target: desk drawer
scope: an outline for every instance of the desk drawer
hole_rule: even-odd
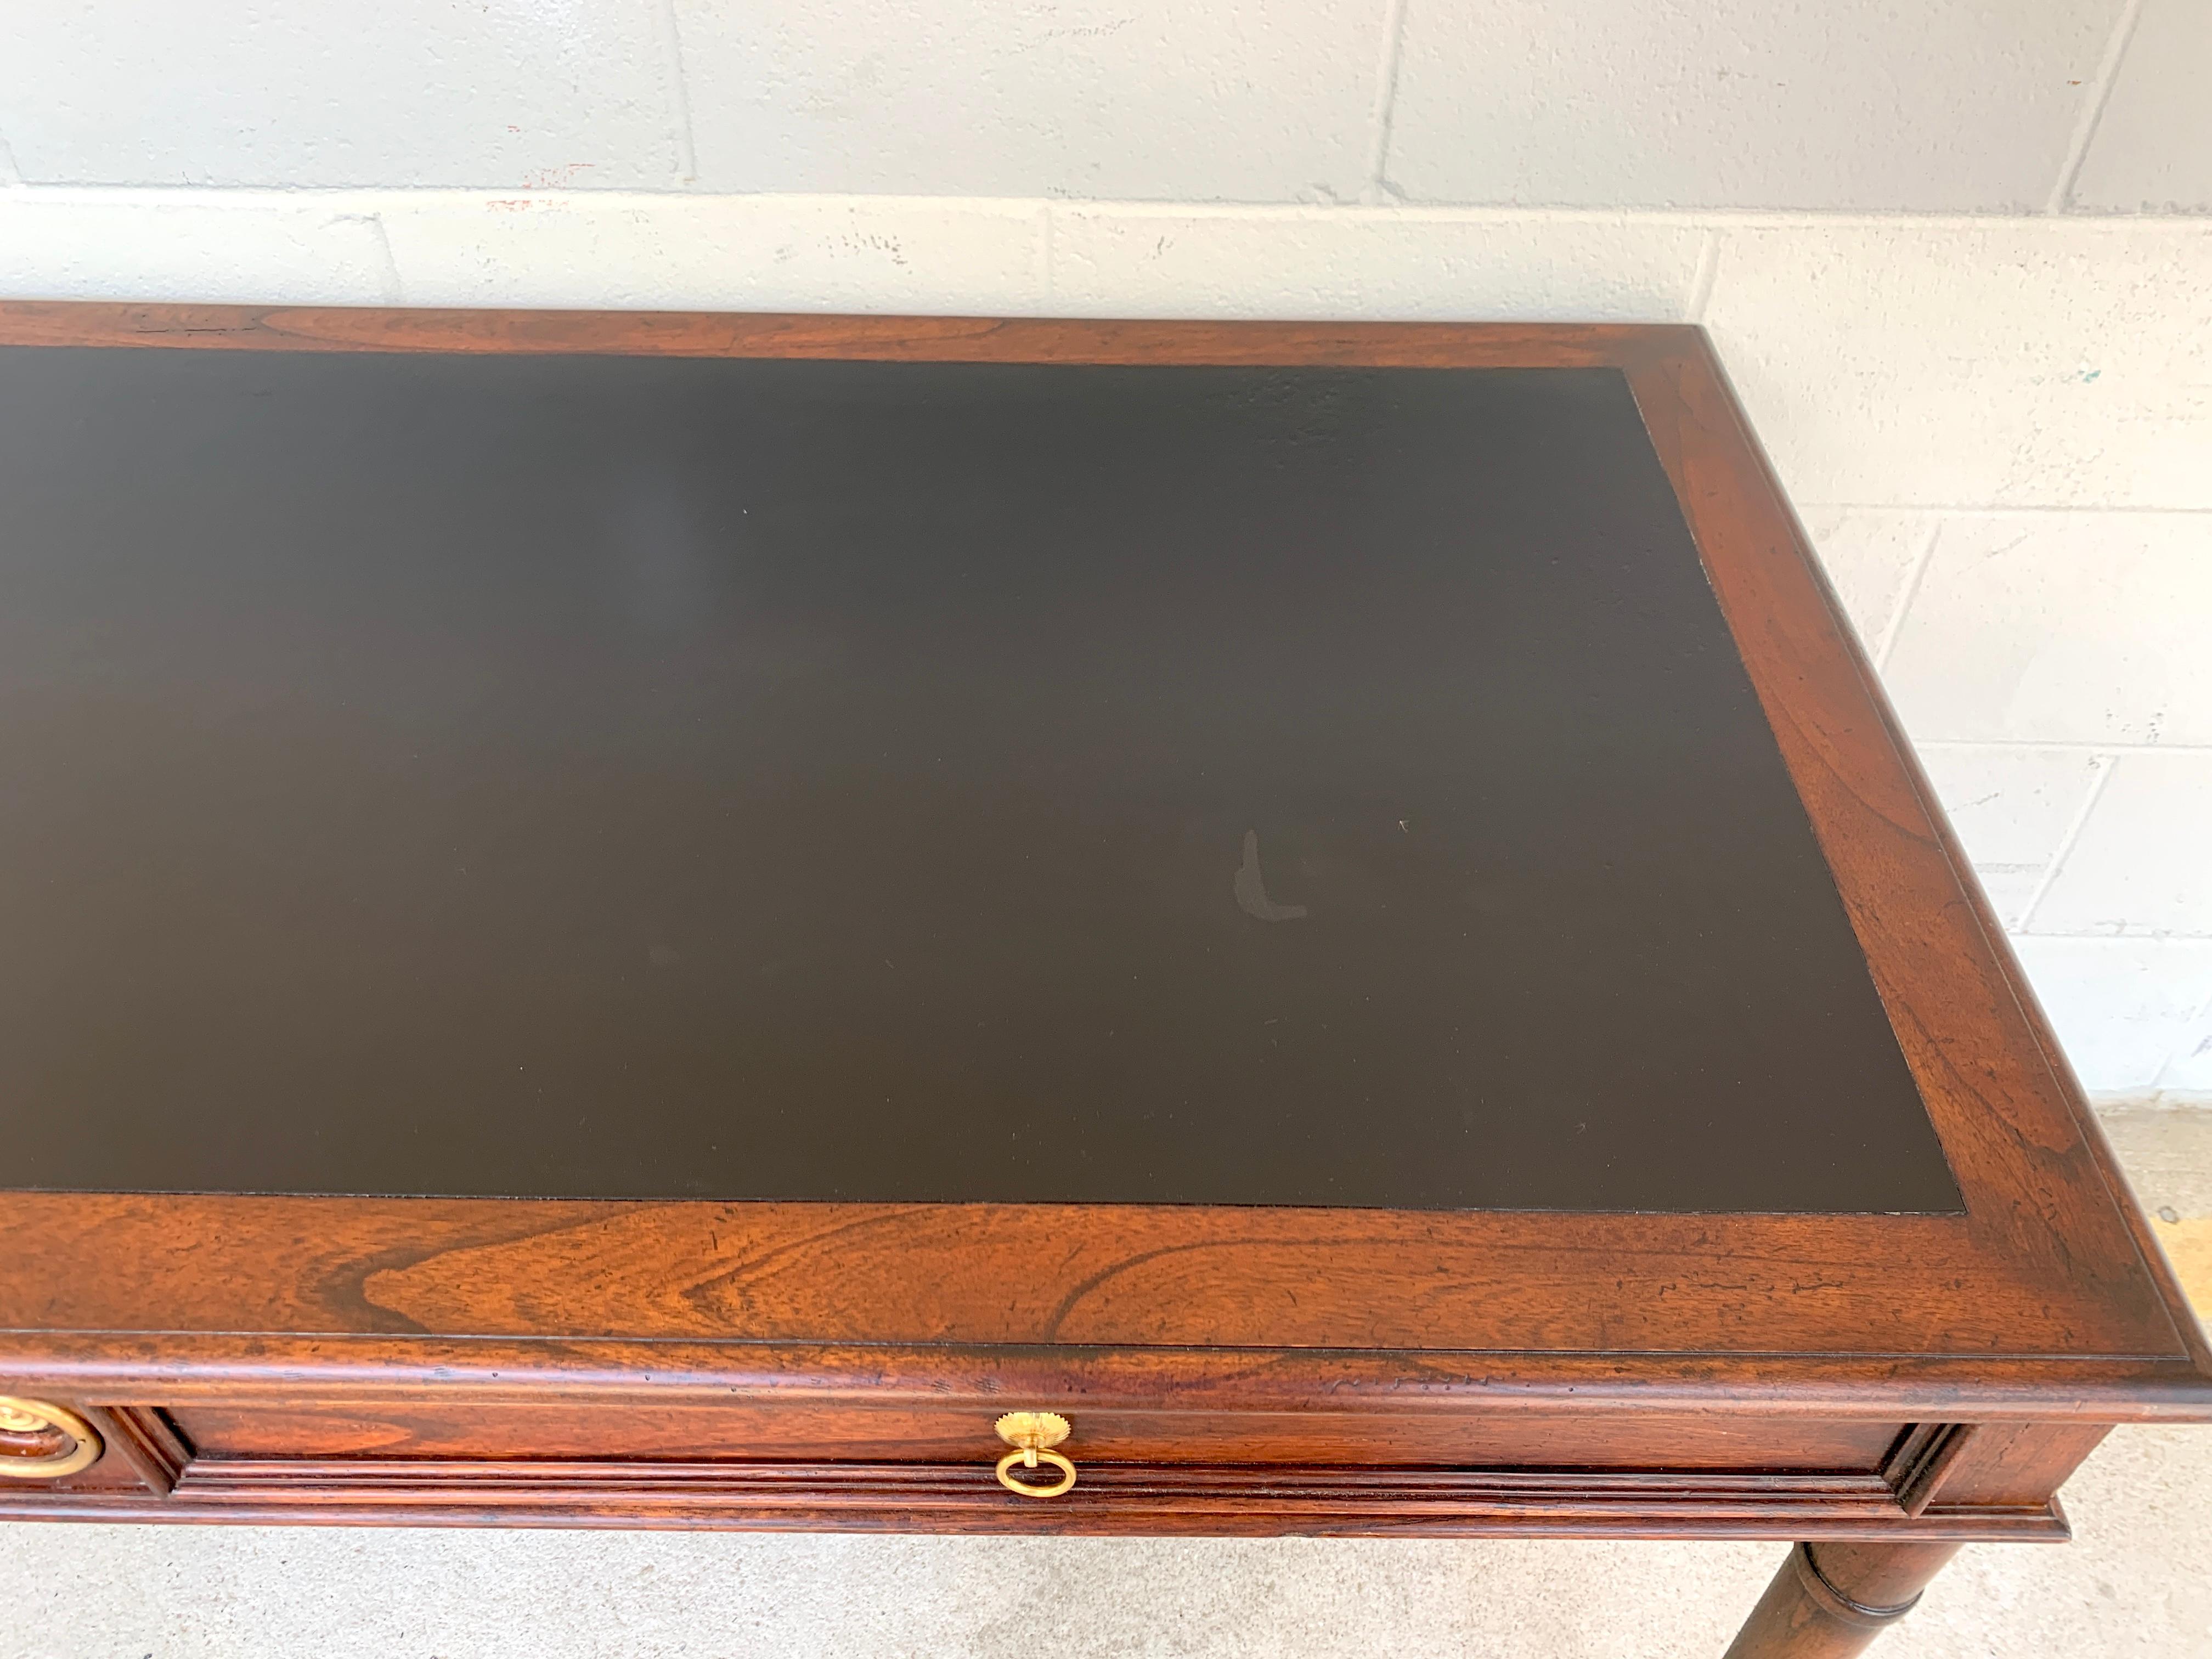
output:
[[[1215,1412],[1132,1408],[1064,1399],[1020,1402],[1071,1419],[1060,1450],[1079,1471],[1073,1486],[1050,1497],[1024,1496],[999,1485],[998,1402],[528,1398],[457,1392],[400,1397],[196,1398],[165,1407],[78,1401],[110,1439],[110,1456],[70,1481],[0,1486],[0,1511],[23,1516],[295,1522],[769,1528],[1165,1534],[1387,1534],[1835,1537],[1920,1534],[1966,1539],[2063,1535],[2047,1489],[2103,1432],[2056,1426],[2020,1431],[1743,1414],[1447,1408]],[[1938,1487],[1958,1472],[1959,1503],[1930,1504]],[[132,1492],[131,1464],[153,1471]]]
[[[1005,1449],[994,1434],[997,1408],[969,1407],[470,1402],[342,1401],[305,1407],[196,1405],[169,1414],[200,1459],[538,1459],[664,1462],[843,1462],[990,1465]],[[1073,1401],[1007,1401],[1060,1410],[1073,1426],[1062,1450],[1083,1465],[1395,1467],[1875,1472],[1900,1436],[1901,1425],[1685,1415],[1469,1413],[1134,1412],[1091,1408]]]
[[[1065,1400],[1019,1402],[1062,1413],[1072,1430],[1059,1449],[1079,1471],[1072,1489],[1028,1498],[999,1485],[998,1404],[539,1401],[454,1398],[185,1405],[164,1416],[192,1452],[176,1495],[213,1513],[253,1518],[1167,1534],[1590,1532],[1789,1533],[1813,1522],[1875,1528],[1904,1522],[1894,1473],[1928,1435],[1898,1424],[1686,1414],[1341,1411],[1218,1412],[1117,1409]]]

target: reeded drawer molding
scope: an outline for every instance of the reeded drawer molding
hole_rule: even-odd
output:
[[[1013,1496],[999,1487],[982,1448],[974,1459],[790,1456],[366,1455],[349,1450],[288,1455],[193,1446],[191,1435],[160,1408],[118,1405],[86,1408],[108,1441],[112,1455],[80,1478],[0,1490],[0,1512],[21,1517],[262,1522],[820,1528],[917,1532],[1633,1535],[2018,1539],[2066,1536],[2048,1474],[2021,1479],[2021,1455],[2048,1455],[2051,1431],[1952,1424],[1906,1425],[1871,1468],[1701,1469],[1616,1468],[1166,1461],[1147,1455],[1084,1458],[1075,1489],[1044,1502]],[[2061,1431],[2068,1468],[2102,1435],[2094,1430]]]
[[[1489,1534],[1832,1537],[1905,1535],[1982,1540],[2065,1537],[2067,1527],[2055,1505],[1929,1505],[1915,1519],[1883,1474],[1730,1474],[1535,1473],[1449,1469],[1087,1465],[1074,1492],[1042,1504],[1000,1491],[988,1464],[793,1463],[221,1458],[188,1462],[171,1495],[0,1493],[7,1509],[53,1517],[412,1524],[574,1525],[955,1532],[1469,1535]]]

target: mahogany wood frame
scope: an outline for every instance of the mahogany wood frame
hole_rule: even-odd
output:
[[[1182,323],[222,307],[0,303],[0,344],[285,350],[624,354],[1000,362],[1602,368],[1624,374],[1667,471],[1964,1196],[1963,1214],[1893,1216],[1429,1212],[1157,1206],[473,1200],[33,1194],[0,1197],[0,1388],[97,1411],[136,1476],[0,1491],[0,1514],[1131,1531],[1595,1532],[1933,1540],[2063,1533],[2051,1495],[2112,1422],[2212,1417],[2212,1359],[1700,330],[1683,326]],[[978,1432],[972,1458],[824,1457],[755,1463],[335,1456],[195,1458],[170,1415],[207,1406],[468,1412],[548,1400],[613,1413],[710,1404],[811,1415],[905,1406],[981,1430],[1008,1404],[1052,1405],[1077,1419],[1127,1424],[1126,1461],[1097,1464],[1069,1503],[1012,1500],[972,1479],[994,1447]],[[1530,1473],[1298,1462],[1316,1413],[1382,1425],[1502,1419],[1580,1424],[1599,1445],[1622,1424],[1679,1415],[1788,1438],[1789,1424],[1885,1423],[1898,1437],[1875,1473]],[[1244,1425],[1232,1456],[1182,1468],[1165,1451],[1203,1420]]]

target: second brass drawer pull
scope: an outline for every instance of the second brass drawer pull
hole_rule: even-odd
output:
[[[1018,1412],[1001,1416],[994,1425],[999,1437],[1014,1448],[1000,1459],[996,1466],[997,1480],[1009,1491],[1025,1497],[1042,1498],[1056,1497],[1070,1490],[1077,1481],[1076,1466],[1066,1456],[1049,1449],[1068,1437],[1073,1427],[1066,1419],[1054,1413]],[[1018,1479],[1012,1472],[1017,1466],[1033,1470],[1042,1462],[1059,1471],[1057,1479],[1046,1485]]]
[[[53,1450],[21,1455],[0,1452],[0,1477],[43,1480],[58,1479],[87,1468],[98,1461],[105,1449],[98,1433],[76,1413],[49,1402],[0,1395],[0,1433],[60,1438],[67,1443]]]

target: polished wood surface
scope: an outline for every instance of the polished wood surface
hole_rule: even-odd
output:
[[[786,1403],[762,1438],[741,1435],[759,1414],[672,1412],[646,1397],[583,1402],[538,1388],[530,1400],[493,1405],[433,1388],[402,1404],[357,1378],[352,1394],[310,1409],[244,1387],[209,1407],[108,1407],[97,1414],[112,1443],[125,1450],[76,1477],[8,1491],[0,1510],[23,1518],[475,1524],[818,1528],[840,1530],[1358,1535],[1569,1535],[2050,1540],[2067,1535],[2051,1494],[2097,1437],[2067,1427],[1832,1424],[1747,1416],[1734,1421],[1549,1413],[1489,1430],[1462,1421],[1306,1423],[1297,1416],[1173,1411],[1092,1414],[1067,1391],[1051,1396],[1077,1415],[1066,1449],[1082,1473],[1067,1501],[1033,1506],[990,1479],[992,1406],[967,1415],[976,1452],[961,1457],[958,1409],[902,1413],[858,1401]]]
[[[2202,1348],[2119,1193],[2103,1150],[1957,857],[1711,360],[1692,331],[1027,324],[262,312],[28,306],[0,314],[0,340],[121,342],[542,350],[565,338],[578,349],[1057,361],[1371,362],[1624,368],[1843,895],[1967,1204],[1965,1218],[1565,1216],[1503,1212],[1407,1217],[1314,1211],[678,1205],[612,1206],[20,1194],[5,1218],[25,1268],[2,1289],[16,1328],[298,1333],[816,1341],[884,1340],[1433,1348],[1508,1354],[1508,1369],[1539,1375],[1565,1350],[1607,1352],[1647,1378],[1705,1370],[1674,1355],[1867,1354],[1887,1376],[1908,1376],[1944,1353],[2005,1356],[2004,1389],[2033,1377],[2132,1376],[2146,1411],[2197,1398]],[[1590,1271],[1610,1251],[1638,1271]],[[1053,1272],[1013,1273],[1050,1249]]]
[[[1094,1348],[1374,1349],[1473,1356],[1494,1376],[1537,1382],[1569,1354],[1595,1354],[1646,1381],[1711,1376],[1723,1356],[1866,1356],[1883,1379],[1971,1376],[2011,1400],[2014,1383],[2091,1388],[2126,1377],[2147,1411],[2203,1404],[2205,1382],[2139,1258],[2021,1263],[1974,1218],[1692,1218],[1490,1212],[1448,1214],[1097,1206],[629,1204],[12,1194],[0,1227],[17,1269],[0,1291],[0,1322],[15,1330],[83,1333],[85,1351],[99,1352],[106,1333],[350,1336],[407,1333],[510,1344],[508,1358],[548,1339],[759,1344],[1074,1344]]]
[[[1795,1548],[1728,1651],[1728,1659],[1838,1659],[1863,1651],[1883,1631],[1911,1610],[1927,1583],[1956,1553],[1957,1545],[1938,1543],[1868,1544],[1826,1542]]]
[[[204,1458],[592,1458],[693,1461],[745,1458],[781,1462],[957,1462],[975,1451],[976,1413],[970,1405],[719,1403],[677,1405],[488,1401],[394,1402],[370,1401],[292,1407],[220,1403],[173,1405],[166,1414],[176,1432]],[[1909,1431],[1878,1420],[1838,1422],[1756,1417],[1722,1419],[1652,1412],[1609,1424],[1597,1435],[1587,1417],[1558,1412],[1492,1416],[1314,1411],[1125,1410],[1086,1410],[1068,1449],[1091,1463],[1245,1465],[1649,1468],[1668,1464],[1703,1473],[1838,1472],[1875,1477],[1901,1455]]]
[[[1330,324],[843,316],[806,313],[667,313],[151,305],[17,301],[0,302],[0,343],[179,349],[636,356],[914,362],[1610,368],[1696,337],[1695,329],[1646,325]]]
[[[0,1198],[0,1389],[81,1409],[118,1450],[80,1477],[0,1493],[0,1513],[61,1516],[1152,1533],[1574,1534],[1798,1538],[1844,1610],[1899,1606],[1957,1540],[2063,1536],[2057,1490],[2113,1422],[2212,1417],[2212,1358],[1701,335],[1680,329],[1119,323],[0,306],[0,343],[234,349],[560,353],[974,362],[1411,365],[1617,370],[1626,378],[1964,1205],[1955,1214],[1690,1214],[1118,1205],[726,1203],[20,1192]],[[995,1415],[1015,1407],[1063,1413],[1084,1480],[1062,1501],[1013,1498],[991,1480]],[[1827,1605],[1793,1564],[1753,1622],[1744,1654],[1841,1653]]]

